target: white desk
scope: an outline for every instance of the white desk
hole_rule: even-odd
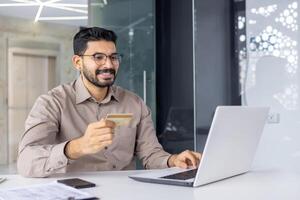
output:
[[[73,177],[79,177],[98,184],[95,188],[82,189],[104,200],[121,200],[125,199],[140,200],[154,200],[159,199],[166,200],[170,199],[171,200],[207,200],[215,199],[222,200],[226,199],[231,200],[300,200],[300,173],[280,170],[270,169],[267,170],[254,170],[248,173],[228,179],[196,188],[193,188],[156,184],[138,182],[128,178],[129,174],[145,172],[144,170],[140,171],[101,172],[78,173],[59,175],[49,178],[24,178],[19,175],[0,175],[2,177],[7,177],[6,181],[0,184],[0,189],[42,183],[46,183],[60,178]]]

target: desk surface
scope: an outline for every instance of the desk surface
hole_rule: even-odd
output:
[[[7,177],[6,181],[0,184],[0,189],[50,182],[61,178],[72,177],[79,177],[98,184],[95,188],[82,189],[102,199],[115,200],[125,199],[152,200],[162,199],[183,200],[219,199],[242,200],[281,200],[285,199],[292,200],[300,200],[300,173],[282,170],[270,169],[253,170],[245,174],[196,188],[192,188],[177,186],[164,185],[138,182],[128,178],[128,175],[145,172],[145,170],[131,171],[105,172],[92,172],[65,174],[56,175],[55,177],[45,178],[24,178],[19,175],[0,175],[0,177]]]

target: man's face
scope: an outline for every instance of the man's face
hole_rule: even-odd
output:
[[[94,56],[82,56],[82,66],[81,71],[83,75],[87,80],[93,84],[98,87],[107,87],[113,85],[114,81],[115,81],[117,72],[119,67],[119,63],[114,61],[115,60],[110,59],[109,55],[114,55],[116,52],[116,47],[114,43],[110,41],[90,41],[87,45],[87,49],[83,55],[96,55]],[[105,61],[105,55],[108,56]],[[103,62],[99,61],[102,60]]]

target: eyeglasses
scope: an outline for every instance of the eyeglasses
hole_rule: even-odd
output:
[[[96,53],[92,55],[78,55],[81,56],[89,56],[93,57],[93,59],[97,65],[104,65],[106,63],[107,59],[108,57],[113,65],[117,65],[120,64],[122,59],[123,55],[118,53],[114,53],[110,55],[107,55],[103,53]]]

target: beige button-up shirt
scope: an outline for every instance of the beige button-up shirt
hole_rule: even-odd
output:
[[[69,84],[64,84],[53,89],[45,95],[41,95],[36,101],[25,123],[25,132],[21,140],[19,147],[19,155],[17,165],[19,173],[25,176],[34,177],[43,177],[48,176],[54,173],[61,173],[77,171],[123,170],[135,169],[135,161],[134,156],[137,156],[142,161],[143,165],[146,169],[153,168],[166,168],[168,159],[170,154],[164,151],[157,139],[156,134],[151,117],[151,113],[140,97],[128,91],[117,86],[110,87],[108,94],[102,102],[98,103],[94,100],[84,85],[81,76],[76,80]],[[69,160],[64,153],[64,149],[67,142],[75,138],[82,137],[89,123],[96,122],[110,113],[133,113],[133,118],[129,125],[115,128],[115,136],[111,145],[97,153],[82,157],[77,160]]]

